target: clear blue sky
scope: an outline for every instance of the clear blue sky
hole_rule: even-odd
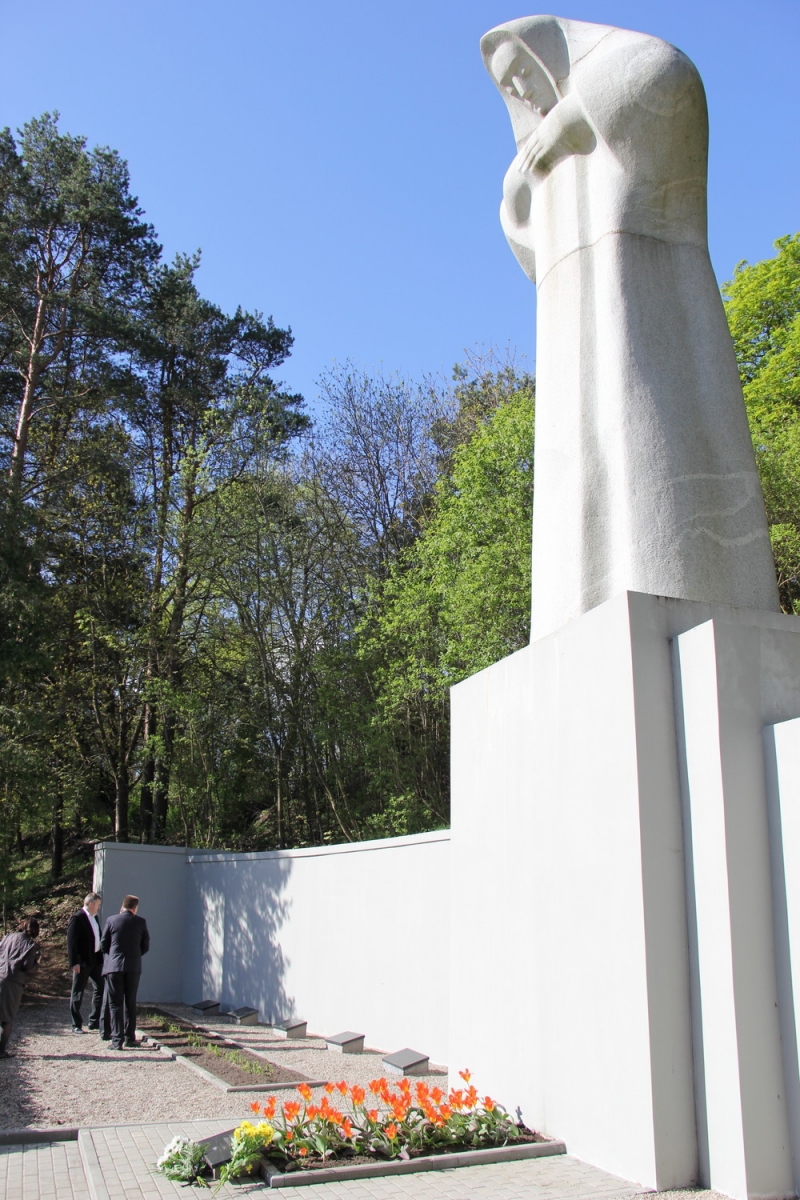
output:
[[[19,0],[1,0],[0,33],[5,51],[0,83],[0,123],[16,127],[41,111],[59,109],[64,129],[118,149],[130,163],[133,187],[168,252],[204,250],[200,287],[221,306],[258,308],[294,330],[296,348],[281,377],[314,403],[316,377],[336,359],[415,374],[448,370],[468,346],[509,344],[534,356],[534,292],[508,250],[497,221],[501,181],[514,150],[505,108],[485,74],[478,51],[479,36],[494,24],[538,10],[501,0],[123,0],[39,0],[35,15]],[[717,278],[727,279],[738,260],[769,257],[774,238],[800,228],[800,1],[783,0],[575,0],[557,14],[647,31],[675,43],[695,61],[706,83],[711,118],[710,241]]]

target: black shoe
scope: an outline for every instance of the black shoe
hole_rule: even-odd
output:
[[[124,1048],[128,1049],[133,1048],[137,1048],[140,1044],[134,1040],[133,1041],[127,1040],[124,1043]]]
[[[102,1033],[104,1034],[101,1034],[101,1039],[105,1042],[110,1042],[110,1035],[106,1034]]]
[[[99,1025],[93,1024],[87,1024],[87,1030],[90,1031],[95,1032],[99,1031]]]
[[[110,1045],[110,1049],[121,1052],[123,1051],[123,1044],[114,1044],[113,1041]]]
[[[81,1035],[85,1033],[84,1029],[80,1027],[72,1027],[72,1033],[76,1035]]]

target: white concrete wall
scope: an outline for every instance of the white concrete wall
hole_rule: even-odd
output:
[[[230,1006],[247,1005],[258,1008],[264,1021],[301,1016],[315,1033],[332,1034],[349,1029],[366,1034],[367,1045],[392,1051],[408,1046],[428,1054],[434,1062],[448,1063],[447,1027],[449,972],[448,933],[449,893],[449,830],[407,837],[329,847],[255,854],[187,854],[185,1001],[212,998]],[[474,901],[465,896],[466,913]]]
[[[96,846],[93,889],[103,896],[101,923],[119,910],[125,894],[137,895],[140,901],[139,914],[147,920],[151,939],[151,949],[144,957],[139,996],[142,1001],[180,1001],[184,990],[184,970],[186,871],[185,850],[180,848],[109,842]]]
[[[784,1060],[784,1068],[795,1190],[800,1194],[800,1010],[800,804],[797,799],[800,788],[800,718],[767,725],[764,731],[767,794],[773,881],[773,902],[775,921],[775,945],[779,1009]]]
[[[626,1177],[662,1188],[686,1183],[696,1171],[688,965],[680,806],[668,638],[644,598],[621,596],[452,690],[452,844],[454,893],[479,869],[485,903],[477,905],[466,928],[455,909],[452,918],[451,1062],[467,1058],[479,1084],[506,1104],[520,1104],[527,1122],[566,1139],[570,1152]]]
[[[215,999],[228,1007],[256,1006],[265,1021],[304,1016],[315,1033],[331,1034],[351,1029],[365,1034],[368,1045],[391,1051],[408,1046],[428,1054],[434,1062],[447,1063],[449,868],[449,830],[407,837],[310,849],[257,854],[211,854],[179,848],[103,843],[97,847],[94,886],[104,897],[103,917],[117,911],[126,892],[138,895],[151,933],[151,952],[144,958],[140,998],[152,1001]]]

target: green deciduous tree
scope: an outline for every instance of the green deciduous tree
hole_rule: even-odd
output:
[[[725,306],[737,356],[761,480],[764,492],[782,605],[786,612],[800,611],[800,234],[777,239],[777,256],[752,265],[741,262],[732,280],[723,287]]]

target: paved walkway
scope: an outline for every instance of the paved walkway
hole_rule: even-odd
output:
[[[209,1194],[175,1185],[154,1172],[153,1164],[166,1143],[179,1132],[199,1139],[230,1127],[230,1121],[199,1121],[99,1127],[81,1130],[78,1141],[0,1147],[0,1195],[5,1200],[176,1200]],[[259,1183],[223,1187],[219,1194],[226,1199],[274,1195],[282,1200],[426,1200],[604,1200],[641,1194],[645,1189],[565,1155],[391,1177],[286,1188],[272,1192]],[[712,1192],[686,1191],[660,1194],[660,1200],[725,1200]]]

